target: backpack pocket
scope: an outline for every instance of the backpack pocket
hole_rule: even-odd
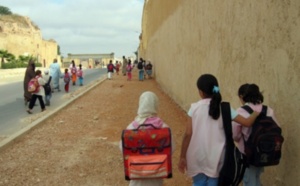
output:
[[[282,144],[284,140],[281,136],[275,133],[276,134],[266,134],[262,136],[261,137],[258,142],[255,150],[253,160],[253,165],[258,166],[256,167],[267,166],[278,165],[280,161],[281,157],[281,150]]]
[[[155,178],[162,178],[167,177],[168,173],[168,166],[167,155],[163,154],[161,155],[155,155],[135,156],[130,156],[128,160],[129,175],[131,179],[136,179]]]

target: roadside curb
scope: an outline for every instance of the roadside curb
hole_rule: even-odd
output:
[[[70,104],[74,101],[82,96],[99,85],[106,80],[106,76],[104,76],[100,78],[90,83],[90,84],[95,83],[95,84],[82,91],[82,92],[77,95],[76,95],[69,100],[68,100],[60,106],[57,108],[38,119],[34,121],[27,126],[23,128],[17,132],[4,139],[0,141],[0,152],[10,145],[15,143],[20,138],[28,133],[32,130],[50,117],[57,113],[59,111],[64,108]]]

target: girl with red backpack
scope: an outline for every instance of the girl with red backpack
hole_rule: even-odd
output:
[[[42,79],[42,74],[40,70],[37,70],[35,73],[35,78],[38,83],[38,86],[36,88],[37,90],[32,93],[32,96],[30,100],[29,106],[27,112],[28,114],[32,114],[32,110],[35,104],[36,100],[37,99],[38,99],[41,107],[41,110],[42,112],[46,110],[45,107],[45,105],[43,99],[43,95],[45,95],[45,92],[43,86],[44,84],[45,86],[45,82],[43,78]]]

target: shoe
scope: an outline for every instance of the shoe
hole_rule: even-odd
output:
[[[28,114],[32,114],[32,111],[31,110],[27,110],[27,112]]]
[[[45,108],[41,110],[41,112],[46,111],[46,108]]]

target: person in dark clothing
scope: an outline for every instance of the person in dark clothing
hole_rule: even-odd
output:
[[[26,106],[30,101],[32,96],[33,95],[29,92],[28,91],[28,84],[31,79],[35,77],[35,61],[32,59],[30,59],[28,63],[27,69],[26,69],[23,83],[24,93],[24,101]]]
[[[110,60],[109,64],[107,66],[108,78],[109,80],[112,79],[112,74],[114,71],[115,67],[112,63],[112,60]]]

